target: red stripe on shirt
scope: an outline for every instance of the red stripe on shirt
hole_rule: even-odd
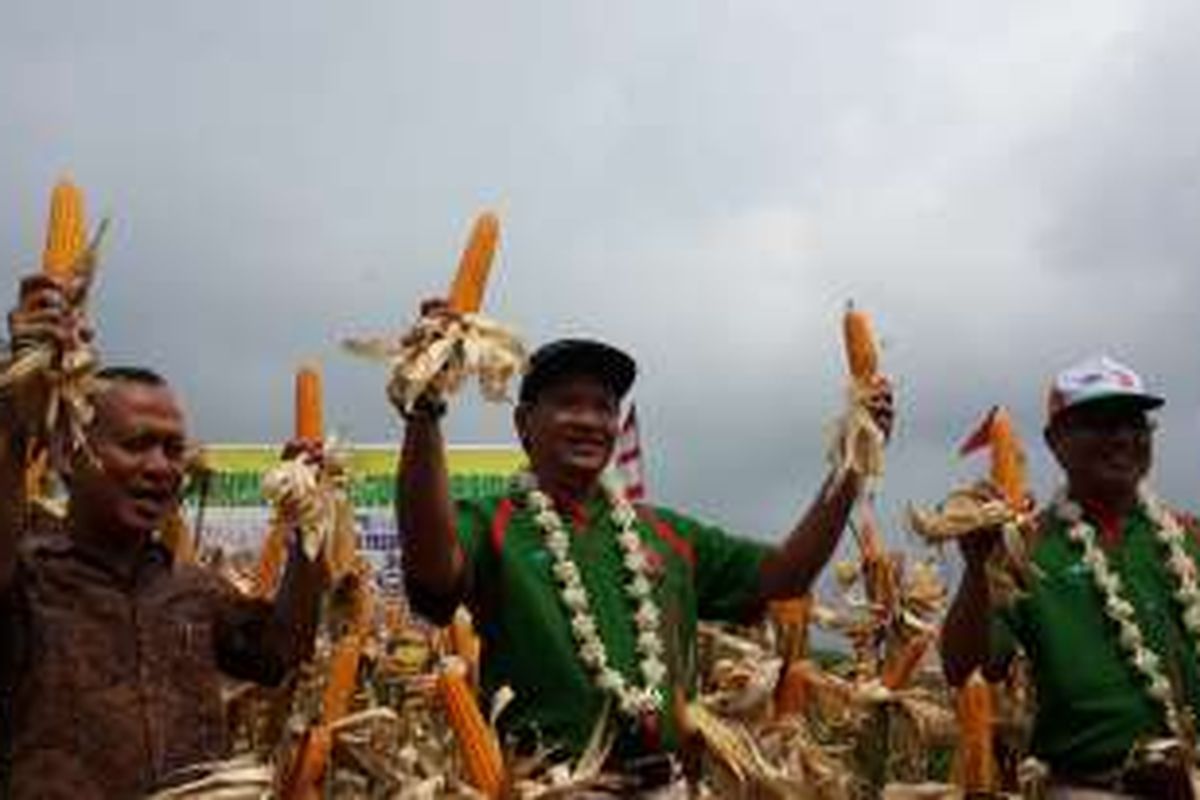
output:
[[[497,506],[491,522],[491,539],[494,552],[499,555],[502,551],[507,529],[514,509],[513,499],[509,497],[503,497]]]

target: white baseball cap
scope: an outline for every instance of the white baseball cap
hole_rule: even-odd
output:
[[[1105,355],[1099,355],[1087,359],[1069,367],[1058,373],[1052,382],[1048,400],[1047,419],[1051,420],[1059,413],[1069,408],[1100,400],[1122,400],[1144,410],[1158,408],[1164,404],[1164,399],[1146,391],[1143,380],[1133,369]]]

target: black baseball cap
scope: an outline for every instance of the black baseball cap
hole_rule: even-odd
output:
[[[529,359],[528,368],[521,382],[519,393],[520,402],[525,403],[534,401],[540,392],[564,376],[582,374],[594,376],[609,387],[619,400],[628,392],[636,377],[636,363],[633,358],[616,347],[594,340],[572,338],[557,340],[546,344],[536,350]]]

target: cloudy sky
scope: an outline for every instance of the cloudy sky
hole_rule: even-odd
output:
[[[197,433],[206,440],[277,440],[289,430],[292,368],[303,358],[325,363],[329,420],[355,441],[391,441],[400,431],[383,398],[383,369],[339,353],[340,336],[402,329],[420,300],[446,287],[473,214],[487,205],[500,211],[504,231],[487,307],[536,342],[562,334],[600,335],[636,353],[643,371],[636,391],[653,494],[665,501],[762,536],[779,535],[813,494],[822,473],[823,426],[841,407],[840,310],[850,297],[874,316],[897,387],[900,418],[882,503],[891,525],[905,500],[931,501],[984,465],[952,458],[953,445],[993,402],[1010,405],[1028,439],[1040,495],[1055,480],[1037,435],[1046,380],[1058,366],[1103,350],[1135,364],[1171,401],[1163,414],[1157,485],[1187,506],[1200,486],[1200,393],[1195,346],[1200,245],[1200,6],[1189,0],[852,3],[829,1],[386,2],[17,0],[4,5],[0,45],[0,300],[10,306],[17,276],[37,266],[49,185],[66,171],[87,189],[92,211],[113,218],[95,312],[108,360],[153,363],[183,387]],[[510,441],[508,411],[469,397],[456,405],[449,428],[456,442]]]

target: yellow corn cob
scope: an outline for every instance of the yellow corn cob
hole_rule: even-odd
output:
[[[786,665],[775,688],[774,695],[774,711],[776,719],[800,713],[807,709],[811,695],[810,667],[804,660],[795,660]]]
[[[488,798],[499,798],[505,783],[504,763],[497,738],[481,713],[474,694],[466,681],[464,665],[456,659],[448,659],[438,677],[437,690],[448,720],[459,744],[468,781]]]
[[[355,567],[358,560],[358,529],[353,506],[348,496],[340,492],[335,498],[335,523],[329,537],[326,541],[322,553],[331,581],[336,584],[342,581]]]
[[[812,607],[812,595],[804,595],[800,597],[789,598],[773,601],[769,604],[768,609],[778,629],[780,640],[779,652],[785,660],[785,671],[786,664],[804,657],[807,650],[808,630]]]
[[[255,596],[267,598],[273,596],[280,576],[286,555],[288,531],[288,527],[279,520],[274,520],[271,525],[263,542],[258,563],[254,592]]]
[[[991,480],[1013,509],[1022,509],[1026,502],[1026,490],[1025,459],[1020,441],[1016,433],[1010,416],[1004,408],[1000,406],[994,413],[991,426]]]
[[[360,556],[355,564],[359,570],[357,575],[352,598],[352,608],[350,618],[350,629],[359,634],[366,635],[370,634],[374,624],[376,605],[376,598],[369,570],[362,567],[363,561]]]
[[[295,378],[295,434],[298,439],[317,440],[323,439],[323,412],[321,375],[316,365],[306,364],[297,371]]]
[[[335,722],[348,712],[357,684],[357,677],[364,641],[362,635],[356,632],[350,632],[340,638],[337,642],[330,660],[328,681],[323,694],[322,707],[322,718],[324,723],[329,724]]]
[[[324,725],[317,724],[309,727],[301,741],[280,791],[280,800],[319,800],[322,794],[320,788],[332,749],[333,742],[331,729]]]
[[[897,690],[906,686],[911,680],[929,647],[937,636],[931,632],[918,634],[903,644],[898,651],[885,664],[881,680],[882,684],[888,689]]]
[[[86,249],[86,228],[82,191],[69,180],[64,178],[57,183],[52,193],[43,259],[43,269],[45,273],[60,279],[68,277]]]
[[[812,596],[807,594],[802,596],[787,598],[771,601],[768,607],[769,612],[778,626],[798,626],[807,624],[812,604]]]
[[[878,373],[878,353],[869,317],[863,312],[857,311],[851,302],[847,307],[843,320],[843,333],[848,367],[851,377],[857,382],[867,382]]]
[[[959,690],[956,702],[956,709],[960,732],[959,746],[955,759],[954,774],[958,783],[968,794],[995,792],[998,786],[998,778],[993,749],[993,707],[991,687],[977,670]]]
[[[390,599],[385,602],[384,609],[384,626],[390,636],[394,636],[400,634],[407,626],[407,616],[404,609],[396,599]]]
[[[484,212],[475,220],[468,243],[462,254],[456,275],[450,291],[449,304],[451,310],[460,313],[476,313],[481,305],[499,234],[499,220],[493,212]]]
[[[464,661],[469,674],[473,675],[478,664],[481,652],[481,644],[478,636],[475,631],[470,613],[467,609],[460,607],[456,611],[453,619],[448,627],[447,634],[450,648],[452,652]]]

